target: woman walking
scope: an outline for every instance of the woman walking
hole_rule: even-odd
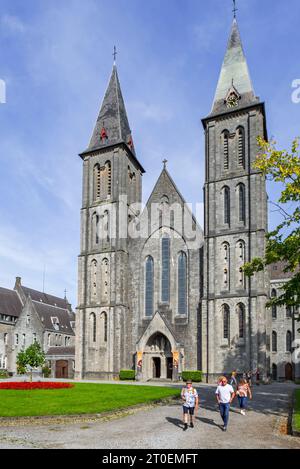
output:
[[[251,389],[249,385],[245,379],[242,379],[239,383],[236,395],[237,394],[240,407],[240,413],[243,415],[247,414],[245,412],[247,404],[248,397],[248,395],[251,400],[252,398],[252,394]]]

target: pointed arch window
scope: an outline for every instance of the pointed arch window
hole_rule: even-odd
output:
[[[108,337],[108,321],[107,314],[106,312],[102,312],[101,315],[101,327],[102,341],[105,343],[107,343]]]
[[[229,340],[230,330],[230,309],[228,305],[226,304],[224,305],[223,306],[223,338]]]
[[[97,332],[96,327],[96,317],[95,313],[91,313],[90,318],[91,336],[92,342],[95,343],[96,341],[96,336]]]
[[[185,253],[181,252],[178,257],[178,314],[182,315],[186,315],[187,313],[187,257]]]
[[[108,160],[105,164],[105,170],[106,188],[106,194],[104,194],[104,197],[108,196],[109,198],[111,195],[112,187],[112,183],[111,166],[111,162],[109,161]]]
[[[277,306],[278,305],[274,304],[272,306],[272,319],[276,319],[277,317]],[[272,299],[275,299],[277,297],[277,293],[275,289],[272,289],[271,296]]]
[[[150,318],[153,314],[154,306],[154,263],[153,259],[150,255],[146,260],[145,267],[145,315]]]
[[[224,224],[230,224],[230,191],[229,187],[225,186],[223,190],[224,204]]]
[[[237,130],[238,140],[238,163],[239,167],[245,168],[245,131],[243,127],[239,127]]]
[[[245,189],[245,185],[241,183],[241,184],[238,185],[238,189],[239,205],[239,221],[245,223],[246,213],[246,200],[245,193],[246,193]]]
[[[225,171],[229,169],[229,132],[226,130],[225,130],[222,135],[223,145],[223,153],[224,169]]]
[[[245,308],[244,304],[239,304],[238,307],[238,312],[239,330],[239,338],[243,339],[244,337],[245,339]]]
[[[109,299],[110,278],[110,271],[109,260],[106,258],[102,260],[101,267],[101,301],[104,303],[108,303]]]
[[[292,333],[291,331],[287,331],[286,336],[286,351],[288,352],[292,352],[292,341],[293,343],[292,337]]]
[[[98,265],[96,260],[94,259],[91,263],[91,300],[92,302],[96,302],[97,300],[97,267]]]
[[[277,334],[274,330],[272,333],[272,352],[277,352]]]
[[[94,201],[100,199],[101,195],[101,171],[100,164],[96,164],[94,167],[93,174],[94,195]]]
[[[169,303],[170,299],[170,239],[167,235],[162,238],[162,244],[161,248],[162,256],[162,263],[161,284],[161,301],[167,303]]]

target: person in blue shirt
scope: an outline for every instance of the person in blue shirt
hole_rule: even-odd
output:
[[[195,410],[197,413],[198,409],[199,401],[198,394],[196,390],[192,385],[192,381],[188,380],[186,383],[186,387],[182,389],[181,394],[183,401],[183,415],[184,431],[186,431],[188,427],[188,416],[190,416],[190,427],[194,429],[194,422]]]

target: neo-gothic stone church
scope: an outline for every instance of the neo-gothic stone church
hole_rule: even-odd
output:
[[[115,64],[88,149],[80,155],[83,161],[83,201],[81,215],[81,253],[79,257],[79,300],[76,323],[76,378],[115,379],[121,369],[134,369],[141,381],[155,378],[176,379],[183,370],[202,370],[208,381],[214,380],[216,376],[235,369],[239,372],[259,369],[262,377],[270,373],[270,346],[271,318],[265,307],[270,288],[268,273],[261,272],[251,279],[245,278],[242,267],[245,262],[264,253],[267,227],[267,198],[265,180],[252,166],[258,152],[257,136],[267,138],[265,106],[254,93],[236,19],[234,20],[211,112],[202,122],[205,130],[205,211],[204,234],[191,214],[191,225],[197,242],[192,243],[178,225],[185,223],[185,203],[165,165],[144,210],[137,210],[142,199],[142,177],[145,172],[136,154]],[[125,225],[146,228],[147,236],[122,236],[125,210]],[[158,206],[159,217],[150,220],[152,205]],[[175,204],[177,208],[175,215],[172,208]]]

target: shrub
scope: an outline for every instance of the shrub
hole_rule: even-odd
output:
[[[0,379],[7,379],[9,376],[6,370],[0,370]]]
[[[121,370],[119,374],[120,381],[121,380],[135,380],[135,371],[133,370]]]
[[[44,377],[45,378],[49,378],[51,375],[51,369],[47,366],[46,366],[42,368],[42,373]]]
[[[181,375],[183,381],[191,380],[194,382],[202,382],[202,371],[183,371]]]

